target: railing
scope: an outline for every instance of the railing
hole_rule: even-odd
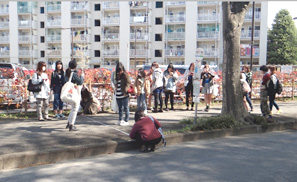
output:
[[[148,2],[138,1],[130,1],[129,4],[131,8],[143,7],[147,7],[149,3]]]
[[[217,21],[218,19],[218,14],[198,14],[198,21]]]
[[[134,17],[130,17],[130,23],[146,23],[148,21],[148,17],[146,16],[132,16]]]
[[[31,39],[30,35],[19,35],[18,38],[19,42],[29,42]]]
[[[220,49],[212,48],[205,48],[203,49],[204,51],[204,56],[207,56],[214,57],[212,56],[217,57],[219,55],[218,50]]]
[[[88,40],[89,42],[90,38],[88,34],[87,35],[83,34],[77,34],[77,35],[73,37],[73,41],[76,42],[83,42]]]
[[[31,13],[32,10],[30,6],[18,6],[18,13]]]
[[[107,49],[103,50],[103,55],[106,56],[119,56],[119,49],[112,49],[108,50]]]
[[[103,2],[103,7],[104,9],[119,8],[119,2],[113,1],[109,2]]]
[[[48,20],[47,22],[47,26],[61,26],[61,19],[56,19],[52,20]]]
[[[148,40],[148,33],[141,33],[137,32],[136,34],[134,33],[130,33],[130,40],[135,40],[135,34],[136,36],[136,40]]]
[[[88,6],[87,2],[71,2],[71,10],[83,10],[87,8]]]
[[[31,55],[31,51],[29,50],[19,50],[19,56],[28,56],[29,57]]]
[[[184,15],[167,15],[166,18],[166,23],[181,22],[185,22],[186,16]]]
[[[86,25],[87,21],[87,19],[85,18],[77,18],[75,19],[71,19],[71,25],[79,25],[83,26]]]
[[[55,4],[53,5],[47,5],[47,10],[48,12],[59,11],[61,10],[61,4]]]
[[[130,49],[130,58],[131,58],[135,56],[137,57],[142,56],[146,56],[144,57],[148,56],[148,50],[146,49],[135,49],[137,50],[133,49]],[[136,51],[136,55],[135,53]]]
[[[252,13],[246,13],[245,18],[243,19],[248,20],[252,20]],[[261,12],[255,12],[255,18],[256,20],[260,20],[261,18]]]
[[[10,51],[8,50],[1,50],[0,53],[0,57],[6,57],[10,55]]]
[[[115,25],[119,24],[119,20],[120,21],[119,17],[115,17],[117,18],[103,18],[103,24],[108,25]]]
[[[0,36],[0,42],[8,42],[10,40],[9,36]]]
[[[21,20],[18,22],[18,26],[21,27],[31,27],[31,21],[29,20]]]
[[[185,52],[185,50],[183,49],[166,49],[165,52],[165,56],[184,56]]]
[[[204,32],[198,32],[197,36],[198,40],[200,38],[218,38],[219,36],[219,32],[215,31],[206,31]]]
[[[251,30],[243,30],[245,31],[241,31],[241,38],[251,38],[252,32]],[[254,36],[255,38],[259,38],[260,36],[260,30],[254,30]]]
[[[51,36],[47,36],[47,41],[50,42],[57,42],[61,41],[61,35],[49,35]]]
[[[186,4],[185,1],[171,1],[166,3],[167,6],[172,5],[185,5]]]
[[[215,1],[198,1],[198,4],[217,4],[219,2]]]
[[[119,33],[105,33],[103,37],[103,40],[119,40]]]
[[[185,32],[168,32],[167,35],[167,39],[170,40],[184,40],[185,38]]]
[[[9,13],[9,8],[1,8],[0,10],[0,14],[5,14]]]
[[[74,50],[73,52],[73,56],[79,58],[89,56],[89,51],[87,50]]]
[[[3,28],[8,28],[9,26],[9,22],[0,22],[0,29]]]
[[[48,57],[55,57],[63,55],[61,54],[61,50],[53,50],[49,49],[48,51],[47,49],[47,53]]]

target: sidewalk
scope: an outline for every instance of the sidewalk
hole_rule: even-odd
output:
[[[74,132],[70,132],[65,128],[67,120],[40,121],[34,120],[8,120],[0,119],[0,126],[1,130],[0,135],[0,170],[19,167],[34,165],[46,164],[68,159],[79,158],[86,157],[103,153],[110,153],[136,149],[128,135],[134,123],[134,113],[130,112],[130,126],[120,126],[116,125],[118,118],[118,114],[102,113],[95,116],[89,115],[77,117],[76,124],[78,131]],[[163,131],[165,131],[175,127],[181,119],[188,117],[194,117],[195,111],[176,110],[162,113],[149,113],[161,122]],[[281,122],[292,121],[297,121],[296,108],[297,102],[293,102],[283,103],[279,102],[279,106],[284,111],[281,115],[272,115]],[[221,112],[221,106],[212,107],[208,113],[203,111],[204,107],[199,106],[198,111],[198,117],[207,117],[215,115]],[[255,105],[255,114],[260,114],[259,105]]]

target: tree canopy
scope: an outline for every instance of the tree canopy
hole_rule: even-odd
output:
[[[277,14],[272,25],[272,29],[268,31],[267,57],[267,60],[268,64],[296,64],[297,62],[297,32],[295,24],[293,19],[288,10],[284,9],[281,9]]]

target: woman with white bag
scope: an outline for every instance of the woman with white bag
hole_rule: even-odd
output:
[[[69,67],[66,71],[65,79],[66,83],[63,87],[62,89],[61,98],[64,102],[71,104],[72,109],[70,113],[68,118],[68,122],[66,128],[67,130],[69,127],[69,131],[75,131],[77,130],[75,126],[74,126],[79,108],[81,97],[81,91],[84,80],[84,76],[83,72],[82,75],[78,76],[76,69],[77,65],[77,63],[75,60],[71,60],[68,65]],[[72,89],[69,87],[73,87],[73,84],[77,84],[77,89]],[[66,84],[68,83],[74,83],[72,84]]]

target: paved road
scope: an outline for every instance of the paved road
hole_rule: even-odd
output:
[[[134,182],[153,181],[188,181],[186,182],[209,181],[230,182],[235,181],[245,182],[259,181],[264,182],[281,181],[283,182],[296,181],[297,177],[297,131],[283,131],[263,134],[238,136],[191,142],[159,149],[154,153],[140,153],[136,151],[106,155],[86,159],[74,160],[62,163],[14,170],[0,171],[0,182],[56,182],[85,181],[89,182],[108,181]]]

